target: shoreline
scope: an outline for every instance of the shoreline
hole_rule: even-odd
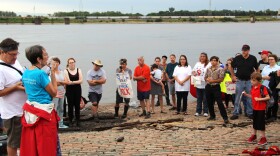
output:
[[[231,22],[222,22],[216,21],[218,22],[95,22],[77,23],[72,23],[68,24],[62,23],[43,23],[39,24],[29,23],[0,23],[0,25],[34,25],[39,25],[37,26],[44,25],[105,25],[109,24],[120,25],[128,25],[145,24],[159,24],[157,25],[166,24],[216,24],[220,23],[227,24],[241,24],[248,23],[252,24],[263,23],[280,23],[280,21],[257,21],[254,23],[249,22],[249,21]]]

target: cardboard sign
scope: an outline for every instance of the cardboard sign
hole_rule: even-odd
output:
[[[226,87],[226,93],[229,94],[235,94],[236,88],[236,83],[231,81],[227,81],[226,83],[225,81]]]
[[[119,95],[124,98],[132,98],[133,96],[133,91],[131,82],[130,77],[128,73],[117,73],[116,76],[116,82]]]

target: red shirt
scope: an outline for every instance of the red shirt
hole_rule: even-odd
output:
[[[259,86],[253,86],[251,90],[252,102],[253,110],[266,110],[266,101],[257,101],[256,102],[255,97],[261,98],[260,88],[261,84],[257,85]],[[264,86],[263,93],[265,96],[269,94],[268,93],[266,86],[265,88]]]
[[[137,91],[143,92],[150,91],[151,87],[150,80],[150,69],[148,65],[144,64],[141,68],[141,66],[137,66],[134,71],[134,76],[136,77],[143,76],[146,80],[146,82],[141,81],[143,80],[138,80],[137,83]]]

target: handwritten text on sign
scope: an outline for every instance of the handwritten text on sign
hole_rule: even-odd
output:
[[[128,73],[117,73],[116,76],[116,82],[119,95],[124,98],[132,98],[133,96],[133,91],[131,81]]]
[[[235,82],[227,81],[226,83],[225,81],[226,87],[226,93],[229,94],[235,94],[236,88],[236,83]]]

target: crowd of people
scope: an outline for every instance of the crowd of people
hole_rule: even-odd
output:
[[[169,56],[170,62],[167,64],[168,56],[156,57],[152,65],[147,65],[143,56],[137,58],[138,64],[133,71],[129,68],[127,58],[119,61],[120,67],[116,68],[116,73],[127,73],[130,79],[137,82],[137,98],[140,102],[142,112],[139,117],[151,118],[155,111],[155,106],[160,106],[160,113],[165,114],[167,113],[163,104],[163,97],[165,97],[166,105],[171,107],[168,111],[175,111],[173,115],[193,113],[197,117],[201,116],[208,117],[207,120],[217,120],[213,104],[217,103],[220,114],[226,124],[231,120],[236,120],[243,111],[248,118],[253,119],[253,130],[252,135],[247,141],[251,143],[257,140],[257,130],[262,134],[259,144],[263,145],[267,143],[265,135],[265,120],[273,121],[277,119],[280,75],[280,67],[277,63],[279,58],[270,51],[264,50],[260,54],[262,59],[258,62],[255,56],[250,54],[250,45],[243,45],[240,52],[234,57],[228,59],[225,65],[221,63],[219,57],[215,56],[208,58],[208,54],[202,51],[197,62],[192,69],[186,55],[180,55],[177,63],[174,53]],[[20,155],[60,155],[60,149],[57,128],[80,127],[80,107],[82,91],[83,74],[81,69],[76,67],[74,58],[68,58],[66,70],[59,69],[60,61],[58,57],[49,57],[45,48],[39,45],[35,45],[27,48],[25,54],[31,65],[25,70],[17,60],[19,43],[11,38],[6,38],[0,44],[0,112],[1,116],[0,127],[6,131],[8,138],[8,155],[13,156],[17,154],[17,149],[20,148]],[[94,60],[92,69],[87,72],[86,77],[88,85],[88,98],[91,103],[92,117],[95,121],[99,122],[98,110],[103,91],[102,87],[106,82],[107,78],[106,73],[100,60]],[[124,103],[124,111],[121,118],[126,118],[128,114],[130,99],[124,97],[117,91],[114,117],[119,118],[120,103]],[[191,85],[194,85],[197,98],[196,112],[188,112],[188,96],[191,90]],[[228,94],[220,85],[226,81],[234,82],[237,86],[234,94]],[[65,98],[68,105],[68,117],[69,125],[65,125],[63,113],[65,109]],[[228,117],[227,110],[231,98],[234,109],[231,117]],[[266,100],[274,98],[274,106],[266,108]],[[225,92],[225,105],[222,99],[222,92]],[[241,100],[244,106],[242,111]],[[44,68],[48,68],[48,73]],[[266,86],[261,90],[261,86]]]

